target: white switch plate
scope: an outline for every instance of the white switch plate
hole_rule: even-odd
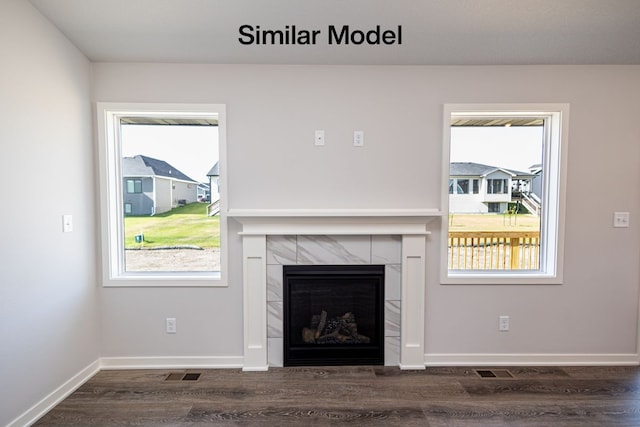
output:
[[[502,331],[509,331],[509,323],[510,319],[509,316],[499,316],[499,330]]]
[[[73,230],[73,220],[72,215],[71,215],[65,214],[67,215],[63,215],[63,232],[67,233],[68,232],[72,232]]]
[[[614,216],[613,225],[614,228],[628,228],[629,226],[630,216],[629,212],[614,212]]]
[[[166,333],[170,334],[174,334],[177,333],[177,323],[176,318],[166,318]]]
[[[361,147],[364,146],[364,132],[362,131],[354,131],[353,138],[353,145],[357,147]]]
[[[325,144],[325,137],[324,130],[316,130],[315,133],[315,145],[318,146],[324,146]]]

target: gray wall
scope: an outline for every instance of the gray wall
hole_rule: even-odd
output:
[[[440,234],[437,220],[428,244],[426,355],[548,354],[568,357],[633,355],[637,353],[639,235],[635,214],[640,211],[633,183],[639,184],[640,136],[640,66],[419,67],[234,66],[149,64],[91,64],[24,0],[6,0],[0,3],[0,50],[4,56],[0,70],[0,136],[6,177],[20,177],[22,186],[6,186],[5,200],[24,200],[24,188],[42,188],[37,201],[25,208],[6,205],[0,213],[3,243],[0,247],[0,375],[4,380],[0,402],[0,424],[8,423],[100,357],[237,357],[242,355],[242,326],[241,253],[238,222],[229,220],[230,287],[226,288],[100,288],[98,224],[91,101],[227,103],[229,208],[438,208],[441,199],[442,105],[448,103],[566,102],[571,104],[564,284],[556,286],[444,286],[439,283]],[[631,228],[612,229],[612,211],[631,211]],[[179,334],[164,334],[164,317],[178,317]],[[497,332],[497,315],[511,314],[511,332]],[[62,234],[62,214],[74,215],[74,232]],[[352,131],[365,131],[365,148],[352,148]],[[313,130],[326,131],[326,147],[313,147]]]
[[[100,354],[100,337],[96,254],[97,224],[94,154],[90,97],[90,64],[66,39],[27,2],[22,0],[3,0],[0,4],[0,50],[2,57],[0,73],[0,141],[3,175],[13,184],[5,186],[0,214],[0,364],[0,425],[6,425],[96,360]],[[65,213],[73,215],[73,233],[62,233],[62,217]]]
[[[639,233],[634,219],[629,229],[612,229],[613,210],[637,212],[639,200],[625,183],[639,182],[640,67],[634,66],[496,66],[472,67],[292,66],[128,64],[94,64],[94,101],[227,103],[229,208],[439,208],[441,197],[442,118],[444,103],[570,103],[570,115],[564,284],[551,286],[460,286],[439,284],[439,221],[435,221],[429,244],[426,334],[427,355],[517,354],[566,356],[567,362],[582,355],[635,355],[637,342]],[[202,355],[242,355],[242,324],[240,243],[237,222],[230,220],[230,285],[228,289],[103,289],[101,302],[104,315],[103,356]],[[181,319],[181,333],[169,338],[162,332],[162,321],[170,312]],[[499,334],[496,321],[501,314],[511,315],[511,332]],[[365,147],[353,148],[351,140],[353,130],[365,131]],[[315,129],[326,130],[326,147],[313,146]]]

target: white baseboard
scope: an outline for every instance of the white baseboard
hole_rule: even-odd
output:
[[[34,423],[88,380],[100,370],[100,361],[96,360],[88,366],[68,380],[63,384],[10,423],[6,427],[19,427],[28,426]]]
[[[127,369],[218,369],[243,368],[243,357],[237,356],[229,356],[227,357],[106,357],[100,359],[100,368],[104,370]]]
[[[25,427],[34,423],[78,388],[101,370],[130,369],[209,369],[242,368],[243,362],[243,357],[124,357],[100,358],[89,365],[10,423],[6,427]]]
[[[402,370],[423,370],[425,369],[425,365],[414,365],[398,364],[400,365],[396,365]]]
[[[627,365],[636,366],[640,364],[640,358],[638,354],[425,354],[425,366],[551,366],[618,366]]]

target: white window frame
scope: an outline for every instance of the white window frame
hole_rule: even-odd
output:
[[[98,148],[100,183],[101,241],[103,286],[169,287],[216,287],[227,286],[227,243],[226,150],[226,106],[222,104],[183,104],[115,103],[97,102]],[[220,191],[221,207],[220,214],[220,271],[216,272],[125,272],[124,253],[124,206],[121,166],[121,117],[214,119],[218,120]]]
[[[542,117],[545,121],[543,175],[543,212],[541,218],[541,227],[540,270],[461,270],[449,271],[448,266],[448,221],[442,221],[441,251],[441,284],[563,284],[564,235],[568,136],[569,104],[557,104],[444,104],[442,182],[448,186],[450,166],[451,117],[469,118],[490,117],[500,118],[511,117]],[[442,211],[449,213],[449,200],[448,187],[442,184]]]

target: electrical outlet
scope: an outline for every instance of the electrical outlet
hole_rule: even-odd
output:
[[[506,316],[502,315],[504,316],[499,316],[499,330],[502,331],[509,331],[510,324],[509,326],[510,319],[509,316]]]
[[[176,318],[166,318],[166,333],[170,334],[174,334],[177,333],[177,323]]]

